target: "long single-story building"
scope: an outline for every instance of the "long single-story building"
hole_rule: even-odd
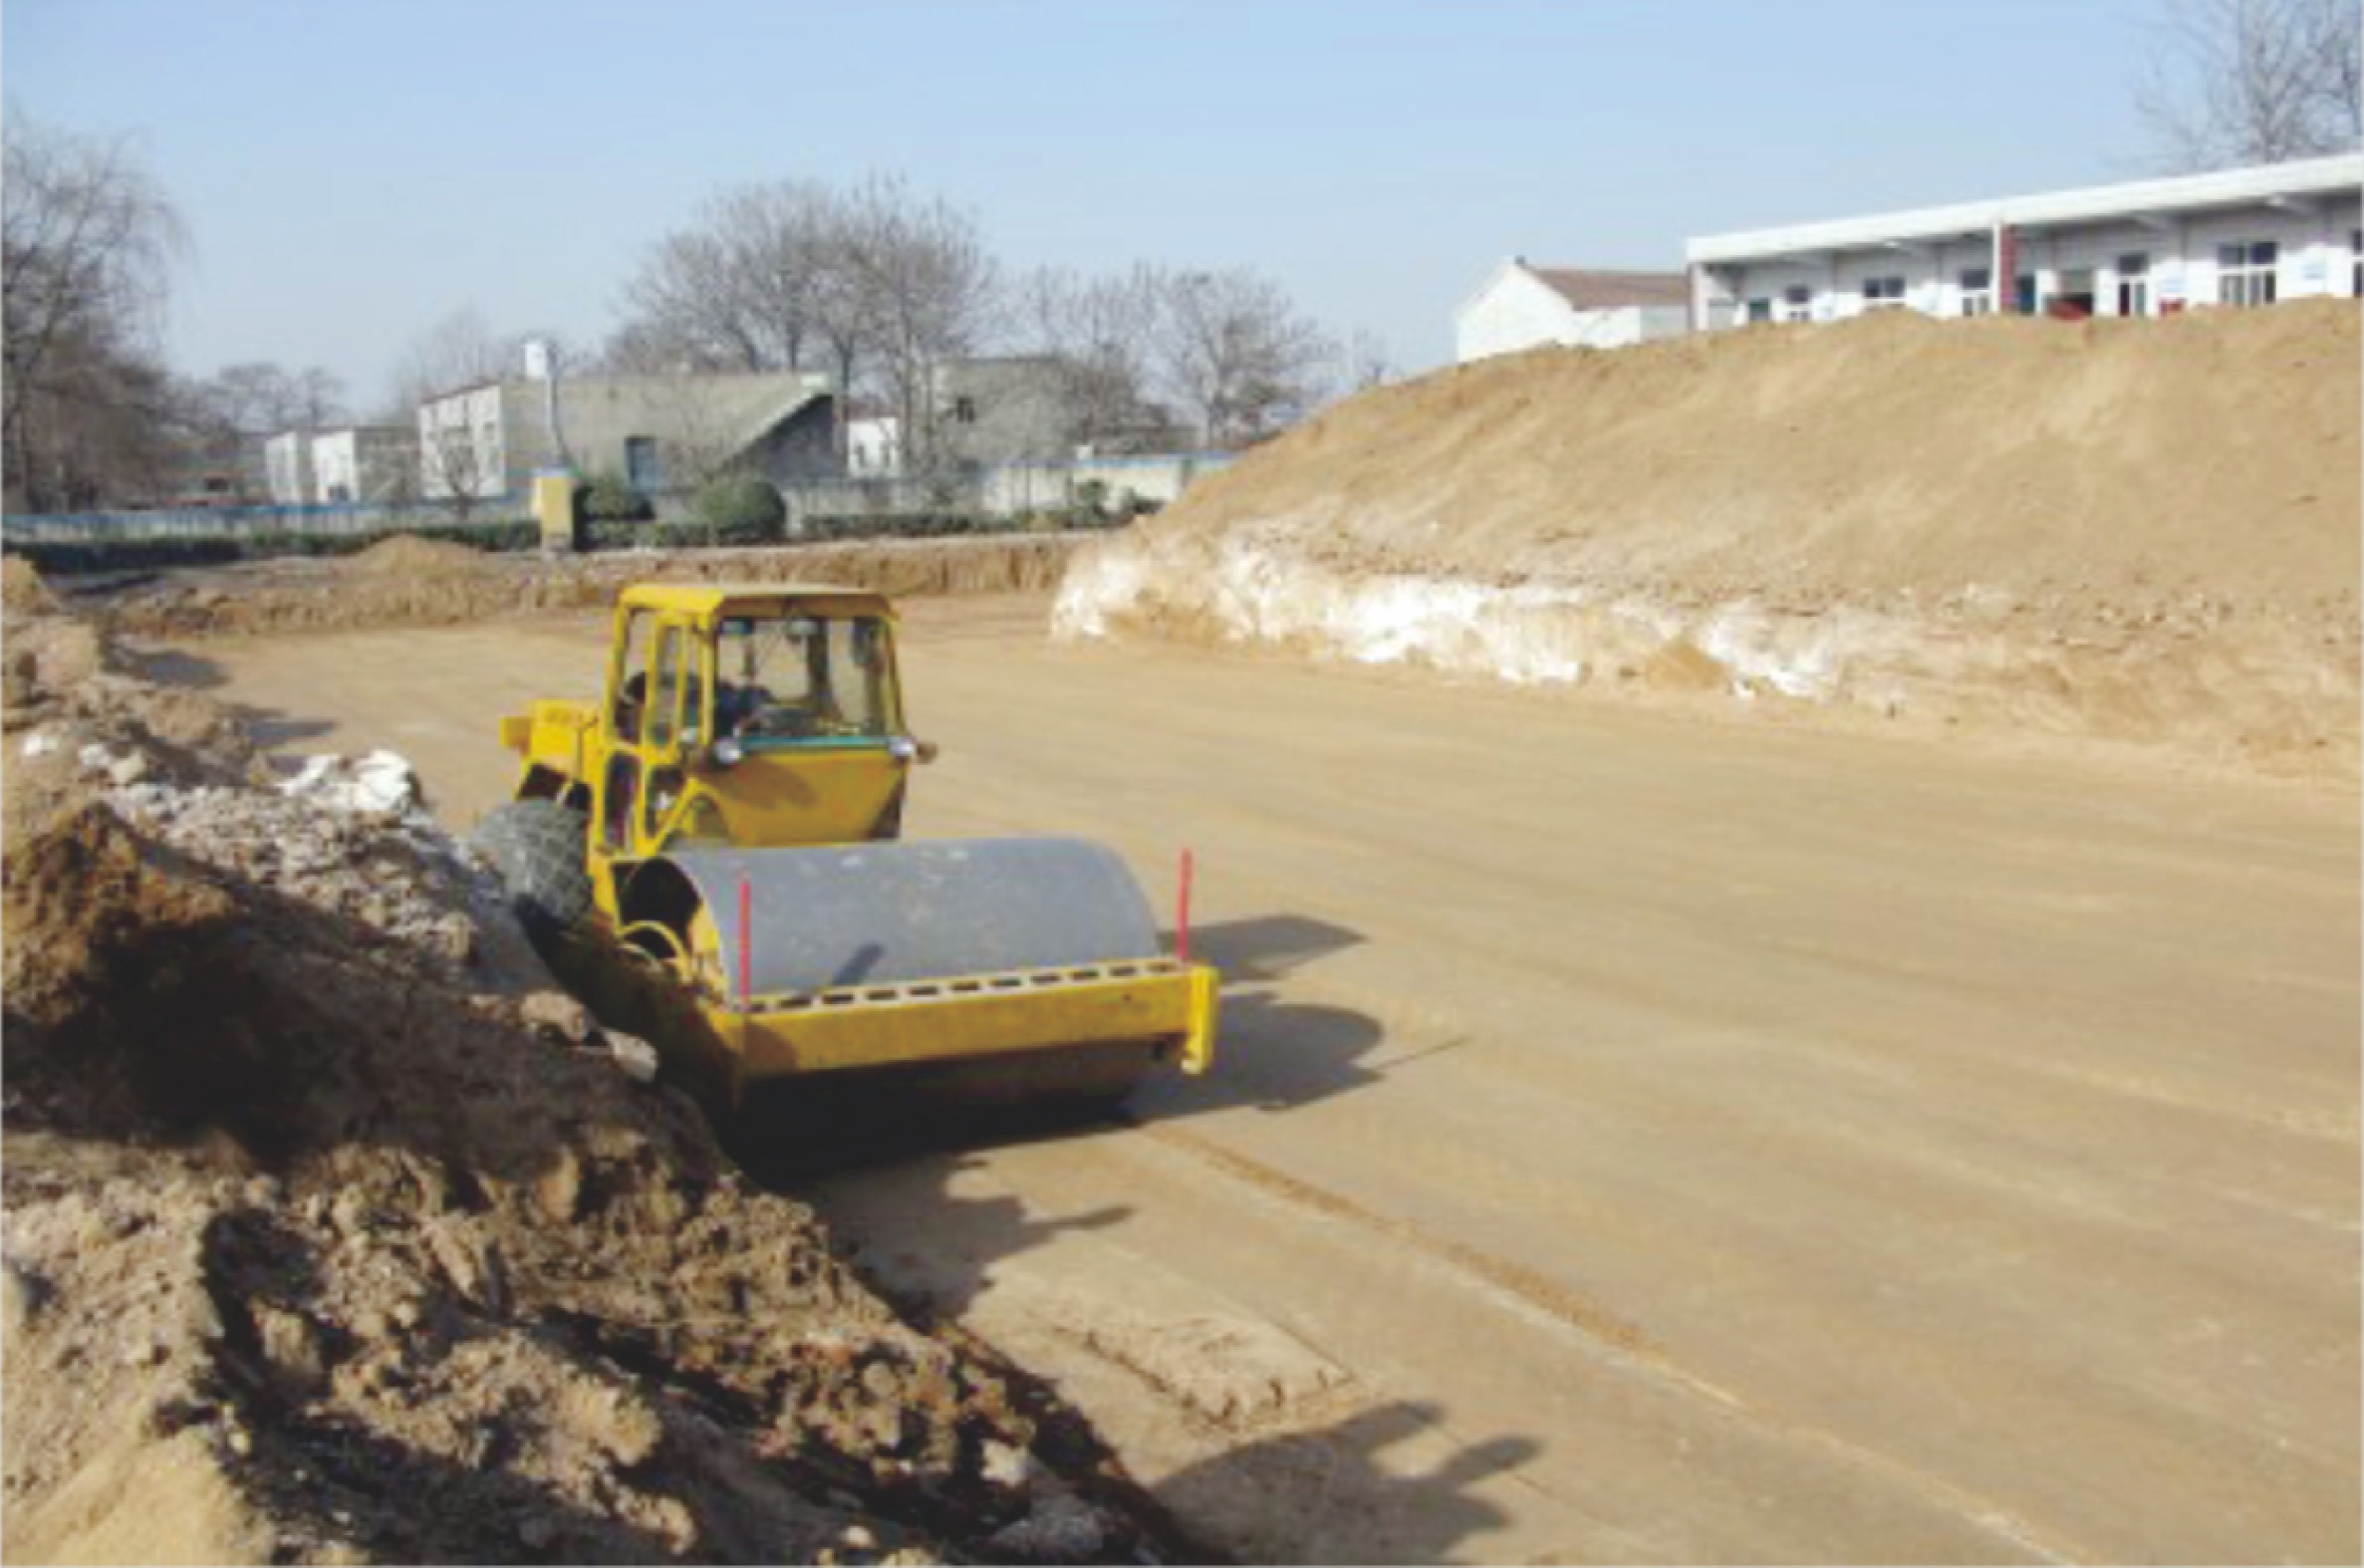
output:
[[[2364,152],[1699,238],[1687,243],[1693,330],[1767,321],[1832,321],[1884,309],[1914,309],[1939,318],[2003,313],[2153,317],[2203,305],[2254,306],[2305,296],[2364,297]]]

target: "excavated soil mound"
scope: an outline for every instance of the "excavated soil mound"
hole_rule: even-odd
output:
[[[549,982],[488,890],[382,756],[272,781],[180,708],[146,711],[99,648],[96,670],[58,684],[41,661],[9,707],[4,866],[6,1074],[0,1321],[6,1356],[4,1549],[10,1561],[1154,1561],[1161,1541],[1081,1422],[973,1349],[907,1328],[848,1272],[807,1208],[749,1185],[640,1042],[605,1035]],[[11,617],[7,640],[64,633]]]
[[[898,597],[1045,591],[1057,585],[1081,536],[1057,535],[957,540],[853,542],[793,547],[672,552],[641,551],[557,558],[485,555],[434,540],[391,539],[347,563],[266,563],[144,585],[99,605],[113,631],[129,635],[178,638],[413,625],[454,625],[520,613],[605,606],[631,582],[809,582],[875,590]]]
[[[57,604],[36,569],[27,561],[13,556],[0,559],[0,609],[11,615],[39,614],[54,610]]]
[[[1832,327],[1747,330],[1612,352],[1549,350],[1459,368],[1355,398],[1204,481],[1166,513],[1080,555],[1063,588],[1056,624],[1072,636],[1143,632],[1645,692],[1704,690],[1784,706],[2165,741],[2227,759],[2354,773],[2358,746],[2359,314],[2345,301],[2140,322],[1931,321],[1903,311]]]
[[[414,535],[398,535],[368,547],[352,558],[347,567],[355,575],[378,579],[464,576],[478,571],[486,559],[482,552],[455,542],[424,539]]]

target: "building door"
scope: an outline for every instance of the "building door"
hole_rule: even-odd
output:
[[[2116,314],[2122,317],[2144,317],[2150,314],[2149,258],[2147,253],[2128,253],[2117,258]]]
[[[2083,320],[2094,314],[2096,303],[2096,281],[2093,269],[2087,268],[2062,269],[2058,276],[2055,291],[2046,303],[2046,313],[2056,319]]]

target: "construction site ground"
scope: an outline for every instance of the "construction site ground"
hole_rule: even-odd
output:
[[[1060,1389],[1197,1540],[1265,1560],[2355,1560],[2358,1554],[2358,808],[2353,784],[2170,770],[2143,753],[1919,734],[1900,738],[1579,699],[1425,671],[1314,666],[1232,649],[1051,642],[1040,592],[911,602],[905,659],[916,724],[944,754],[917,783],[914,836],[1068,832],[1112,843],[1166,902],[1185,844],[1198,860],[1192,943],[1228,980],[1218,1070],[1138,1091],[1129,1124],[900,1158],[802,1186],[880,1286],[917,1312],[956,1321]],[[394,748],[414,762],[444,823],[463,828],[510,784],[493,721],[532,698],[595,691],[605,643],[597,617],[575,609],[498,623],[148,643],[151,670],[242,705],[263,742],[295,752]]]

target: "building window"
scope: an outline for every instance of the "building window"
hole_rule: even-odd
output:
[[[2276,281],[2278,246],[2273,240],[2221,245],[2218,252],[2220,302],[2236,307],[2259,306],[2273,304],[2277,296]]]
[[[649,435],[627,436],[624,445],[627,484],[642,496],[655,496],[662,493],[665,488],[661,458],[657,440]]]
[[[951,415],[954,422],[962,424],[975,424],[977,417],[977,408],[974,398],[967,396],[956,396],[953,400]]]
[[[2122,317],[2142,317],[2150,314],[2149,259],[2147,253],[2130,253],[2117,257],[2116,313]]]
[[[1806,286],[1794,285],[1783,289],[1783,300],[1785,309],[1783,319],[1792,322],[1802,322],[1811,320],[1811,290]]]
[[[1770,298],[1761,297],[1748,300],[1746,306],[1746,320],[1750,323],[1764,323],[1773,321],[1773,307]]]
[[[1979,267],[1961,270],[1959,275],[1960,299],[1960,316],[1972,317],[1990,314],[1993,309],[1991,268]]]
[[[1889,275],[1865,280],[1862,291],[1865,311],[1900,309],[1905,305],[1906,281],[1902,275]]]

